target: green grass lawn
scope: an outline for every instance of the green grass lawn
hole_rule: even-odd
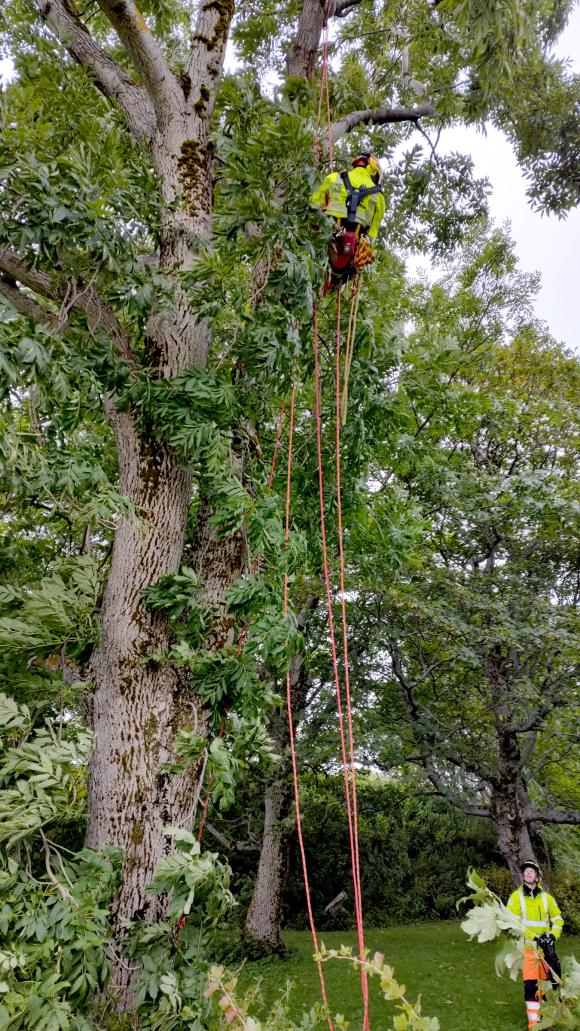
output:
[[[371,952],[380,951],[394,968],[398,980],[406,985],[408,999],[413,1001],[421,994],[424,1015],[438,1016],[443,1031],[525,1031],[526,1025],[521,982],[514,983],[498,978],[494,971],[495,943],[481,944],[470,942],[457,923],[427,923],[369,931],[366,936],[366,943]],[[320,998],[318,972],[312,957],[311,936],[302,932],[287,932],[283,938],[292,955],[286,960],[265,960],[247,964],[241,976],[242,986],[251,978],[260,977],[262,995],[266,1004],[271,1004],[283,991],[288,979],[294,983],[292,998],[292,1016],[297,1018]],[[341,1012],[350,1022],[351,1031],[360,1031],[362,1023],[360,976],[344,962],[332,960],[323,965],[330,1007],[333,1012]],[[378,980],[370,980],[371,1012],[371,1031],[384,1031],[392,1026],[393,1005],[385,1003],[380,997]],[[356,946],[356,934],[345,932],[323,932],[319,938],[329,948],[337,948],[342,944]],[[574,952],[580,958],[580,938],[564,937],[559,951],[562,956]]]

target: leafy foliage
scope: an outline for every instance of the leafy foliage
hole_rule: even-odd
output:
[[[301,639],[294,614],[285,617],[281,588],[287,573],[295,606],[321,593],[319,532],[312,422],[302,413],[296,419],[296,470],[292,488],[293,530],[287,547],[283,527],[284,470],[265,486],[281,403],[296,382],[304,414],[313,407],[311,321],[325,272],[329,224],[308,205],[320,168],[315,150],[317,89],[296,80],[267,86],[265,72],[281,72],[299,11],[293,0],[273,11],[259,0],[238,10],[234,30],[241,66],[221,83],[212,130],[216,175],[213,239],[184,272],[159,272],[163,196],[147,149],[131,137],[117,108],[100,94],[86,70],[64,57],[60,42],[39,27],[35,7],[24,0],[7,0],[0,16],[0,46],[14,55],[17,77],[0,94],[0,247],[10,247],[54,285],[41,320],[2,301],[0,336],[1,672],[4,681],[0,800],[5,861],[0,1026],[79,1031],[115,1023],[108,999],[93,1013],[113,967],[132,975],[142,1029],[218,1029],[236,1021],[250,1031],[261,1027],[226,972],[207,969],[204,935],[231,903],[228,868],[212,853],[202,853],[189,829],[174,830],[175,850],[157,870],[150,890],[171,895],[166,923],[127,927],[121,957],[107,931],[123,860],[115,853],[67,852],[82,833],[89,734],[81,728],[79,695],[97,639],[100,601],[118,521],[147,522],[119,493],[116,442],[125,416],[154,456],[167,447],[193,474],[191,506],[182,566],[148,585],[137,600],[171,631],[167,649],[138,657],[152,669],[170,667],[208,714],[208,731],[180,730],[167,777],[204,764],[218,806],[231,807],[240,779],[274,762],[265,724]],[[484,659],[496,645],[502,662],[517,652],[515,715],[521,716],[525,699],[542,702],[544,681],[554,668],[563,681],[549,718],[553,730],[569,698],[575,613],[572,553],[575,509],[572,396],[578,367],[521,317],[534,286],[517,275],[508,241],[485,227],[486,189],[462,154],[443,160],[414,146],[416,127],[360,128],[336,149],[339,164],[364,144],[398,160],[387,179],[390,213],[360,312],[351,382],[351,409],[343,437],[344,514],[350,537],[349,603],[359,640],[357,720],[374,708],[366,757],[387,767],[409,761],[415,743],[393,697],[393,670],[378,670],[386,646],[372,620],[382,604],[410,674],[421,677],[425,661],[445,663],[441,693],[432,703],[430,676],[420,682],[418,704],[452,729],[426,741],[458,791],[480,798],[482,787],[447,767],[440,740],[459,736],[464,762],[493,741],[483,720]],[[356,108],[414,103],[417,87],[435,100],[442,123],[494,120],[511,132],[538,206],[563,213],[577,201],[577,81],[546,55],[571,6],[565,0],[482,2],[478,0],[358,4],[332,41],[331,117]],[[169,315],[179,293],[212,328],[209,367],[185,369],[172,381],[150,364],[149,321]],[[223,542],[245,531],[251,573],[213,605],[191,559],[198,511],[210,502],[212,530]],[[181,86],[191,31],[191,4],[146,0],[142,10]],[[322,690],[307,728],[327,766],[335,761],[334,713],[326,707],[327,636],[315,619],[310,644],[312,671]],[[320,304],[328,516],[335,517],[331,392],[334,297]],[[396,249],[416,249],[457,263],[433,289],[409,285]],[[103,325],[74,304],[93,287],[131,346],[134,360],[121,359]],[[554,758],[541,723],[532,785],[538,797],[567,789],[574,776],[571,760],[556,783],[541,773]],[[125,54],[101,10],[84,9],[94,38],[127,72]],[[489,544],[492,515],[503,545],[487,580],[476,559]],[[437,1026],[403,1000],[394,1027],[433,1029]],[[378,955],[369,965],[390,998],[403,997],[392,972]],[[444,821],[426,804],[407,814],[410,823],[432,822],[447,845]],[[270,1030],[291,1026],[282,1001],[261,1026]],[[227,623],[227,642],[216,650],[211,633],[219,619]],[[449,904],[452,877],[434,903],[437,912]],[[301,1025],[314,1028],[325,1016],[317,1009]],[[191,916],[180,936],[173,920],[186,911]],[[3,298],[19,284],[2,276]],[[405,53],[415,80],[399,73]],[[381,882],[379,861],[369,871]]]

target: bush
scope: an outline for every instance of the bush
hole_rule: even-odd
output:
[[[513,876],[508,868],[504,866],[494,865],[490,865],[478,870],[481,875],[490,889],[505,902],[514,890],[515,885]]]
[[[567,870],[555,872],[551,878],[550,890],[561,908],[564,924],[565,933],[574,934],[580,934],[580,885]]]
[[[431,919],[444,919],[457,917],[456,900],[464,894],[466,869],[470,866],[488,866],[499,858],[494,830],[490,823],[463,815],[436,798],[415,796],[406,787],[372,778],[361,778],[358,788],[359,838],[362,890],[366,922],[369,927]],[[310,776],[303,779],[302,790],[303,830],[309,863],[309,876],[317,922],[321,929],[341,930],[354,925],[349,835],[344,800],[344,784],[341,776],[320,779]],[[301,863],[295,843],[291,851],[286,900],[286,920],[288,927],[301,928],[306,926]],[[347,891],[348,900],[334,913],[324,913],[325,906],[342,891]]]

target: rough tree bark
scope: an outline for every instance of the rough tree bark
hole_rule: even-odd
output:
[[[281,934],[285,881],[287,876],[290,832],[286,824],[291,807],[292,791],[287,756],[282,762],[278,777],[267,784],[265,792],[263,834],[258,869],[251,902],[246,918],[245,931],[249,941],[258,943],[261,948],[270,953],[284,954],[284,947]],[[277,735],[271,726],[270,733],[281,755],[286,745],[283,736]]]
[[[522,771],[522,754],[517,733],[513,728],[514,707],[511,703],[507,665],[498,649],[487,657],[486,672],[491,688],[498,758],[497,773],[490,782],[491,789],[490,816],[496,823],[498,834],[498,846],[514,878],[518,882],[520,864],[527,858],[535,858],[529,830],[530,801]]]
[[[498,847],[508,866],[516,882],[520,881],[520,864],[527,859],[536,859],[530,833],[529,822],[529,799],[523,785],[519,785],[513,793],[498,791],[493,794],[489,814],[496,824],[498,835]]]
[[[311,79],[314,75],[319,45],[325,18],[325,11],[329,11],[327,0],[305,0],[299,21],[296,34],[287,54],[287,71],[289,76]]]

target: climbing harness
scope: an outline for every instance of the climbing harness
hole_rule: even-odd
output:
[[[344,283],[353,278],[365,267],[374,260],[373,251],[363,226],[357,222],[357,211],[361,203],[369,196],[382,193],[382,188],[379,184],[372,187],[354,187],[346,170],[339,174],[347,191],[345,207],[346,217],[336,217],[336,223],[329,249],[330,275],[323,289],[323,296],[335,287],[339,289]]]
[[[344,170],[339,173],[347,192],[346,205],[347,212],[346,219],[347,225],[352,224],[356,224],[356,215],[359,205],[369,196],[384,192],[378,183],[372,187],[355,187],[352,183],[348,171]]]

